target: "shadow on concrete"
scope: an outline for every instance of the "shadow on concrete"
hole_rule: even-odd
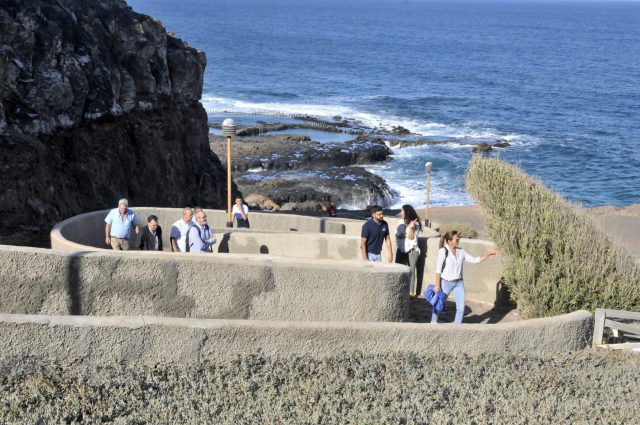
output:
[[[517,308],[517,304],[511,298],[511,294],[503,279],[502,279],[496,283],[496,301],[493,307],[489,310],[481,314],[474,314],[469,316],[465,316],[464,321],[468,323],[481,323],[494,324],[501,321],[511,312]]]
[[[82,279],[81,275],[82,261],[82,257],[91,251],[79,251],[72,254],[68,258],[66,281],[67,291],[69,298],[69,302],[68,306],[70,315],[82,315],[82,298],[81,294],[82,288]]]
[[[463,323],[476,323],[493,324],[502,322],[511,313],[517,309],[517,305],[510,297],[510,292],[501,279],[496,285],[496,302],[491,308],[487,309],[486,304],[469,302],[465,306]],[[410,299],[409,310],[409,322],[418,323],[430,323],[432,311],[431,306],[424,298]],[[439,316],[439,323],[453,323],[456,309],[455,302],[453,297],[446,302],[445,310]],[[511,318],[507,320],[515,320]]]
[[[230,232],[224,233],[220,242],[218,245],[218,253],[228,253],[230,252],[229,247],[230,233],[228,233]]]

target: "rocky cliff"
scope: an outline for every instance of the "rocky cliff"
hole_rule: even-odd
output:
[[[168,33],[156,19],[136,13],[121,0],[0,0],[0,243],[33,243],[38,239],[45,241],[51,224],[77,213],[108,207],[115,207],[119,198],[128,197],[131,205],[178,206],[197,204],[210,207],[223,207],[226,187],[224,171],[218,159],[208,148],[206,114],[200,102],[206,56]]]

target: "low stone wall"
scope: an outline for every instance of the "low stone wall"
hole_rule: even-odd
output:
[[[270,213],[250,212],[251,232],[256,232],[268,235],[272,232],[283,232],[287,234],[305,233],[345,235],[345,222],[358,221],[329,218]],[[72,217],[56,225],[51,232],[51,240],[53,248],[65,249],[71,247],[73,243],[86,246],[105,249],[110,249],[104,242],[105,218],[110,210],[101,210],[87,213]],[[166,251],[170,251],[169,237],[172,224],[181,218],[182,210],[175,208],[159,208],[141,207],[139,208],[131,208],[136,214],[142,226],[146,225],[147,217],[152,214],[157,216],[160,224],[163,229],[163,242]],[[217,210],[206,210],[209,225],[219,232],[239,231],[246,232],[245,229],[232,229],[226,228],[227,215],[225,211]],[[137,238],[134,238],[132,245],[136,246]]]
[[[591,341],[592,315],[584,310],[560,316],[494,325],[474,325],[387,323],[331,323],[179,319],[147,316],[126,317],[46,316],[0,314],[0,358],[11,358],[27,356],[77,362],[120,362],[153,364],[160,363],[193,363],[258,352],[268,356],[297,356],[330,357],[346,352],[362,352],[366,354],[399,353],[415,353],[424,357],[443,356],[459,353],[474,355],[492,353],[525,353],[531,356],[548,357],[561,353],[584,349]]]
[[[250,217],[252,226],[250,230],[224,227],[227,217],[223,211],[215,210],[206,210],[209,221],[218,240],[214,248],[217,253],[266,254],[295,258],[347,260],[360,259],[360,237],[344,235],[345,228],[343,222],[334,222],[329,218],[306,217],[291,215],[282,215],[267,213],[251,213]],[[104,219],[108,210],[83,214],[64,221],[55,226],[51,233],[52,248],[57,249],[88,250],[111,250],[104,242]],[[165,251],[170,252],[170,232],[172,224],[179,218],[182,210],[161,208],[156,209],[145,208],[134,210],[144,225],[147,215],[153,214],[157,216],[163,229],[163,243]],[[132,233],[131,246],[137,247],[139,238]]]
[[[250,212],[251,230],[224,228],[227,218],[226,212],[219,210],[206,210],[209,221],[218,239],[215,249],[217,253],[264,254],[293,258],[337,260],[361,260],[360,233],[363,221],[322,217],[313,217],[285,214]],[[64,221],[55,226],[51,233],[52,248],[83,251],[92,250],[111,250],[104,242],[104,220],[109,210],[83,214]],[[502,272],[502,262],[499,256],[478,265],[469,264],[465,266],[465,286],[467,299],[490,304],[494,304],[505,297],[504,289],[500,283]],[[435,270],[439,238],[434,230],[425,228],[419,243],[421,253],[417,268],[422,290],[430,283],[435,282]],[[169,208],[132,208],[144,224],[148,215],[156,214],[163,229],[163,242],[165,251],[170,251],[169,235],[171,226],[181,216],[181,209]],[[465,238],[462,246],[473,255],[481,255],[489,249],[495,248],[492,242]],[[393,236],[398,218],[386,218]],[[387,249],[383,248],[383,263],[388,260]],[[392,237],[394,252],[395,256],[395,241]],[[131,245],[136,246],[136,238]]]
[[[190,318],[210,318],[309,321],[404,321],[408,315],[408,268],[400,265],[373,264],[368,262],[307,260],[251,255],[180,254],[148,252],[130,252],[125,255],[110,251],[66,251],[4,246],[0,246],[0,312],[28,314],[77,315],[151,315]]]

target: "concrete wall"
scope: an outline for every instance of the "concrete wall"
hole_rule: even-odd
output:
[[[349,261],[296,260],[256,255],[179,254],[146,252],[131,252],[126,255],[108,251],[66,251],[0,246],[0,312],[25,314],[146,315],[177,317],[309,321],[404,321],[408,314],[408,267]]]
[[[333,222],[334,219],[265,213],[251,213],[251,230],[224,227],[227,217],[223,211],[215,210],[206,210],[209,221],[218,240],[215,250],[221,253],[266,254],[296,258],[349,260],[360,259],[360,235],[352,236],[344,235],[344,224],[340,222]],[[64,221],[55,226],[51,233],[52,248],[57,249],[88,250],[98,249],[111,250],[104,242],[104,219],[109,211],[105,210],[83,214]],[[163,229],[163,242],[165,251],[170,252],[170,243],[169,239],[171,226],[181,215],[181,209],[153,208],[142,208],[134,210],[142,222],[146,224],[146,217],[151,214],[156,214]],[[132,246],[137,247],[138,239],[132,231]]]
[[[219,241],[215,248],[218,253],[263,254],[294,258],[338,260],[360,260],[360,230],[364,221],[358,220],[300,216],[291,214],[257,213],[251,212],[252,229],[231,229],[224,227],[227,217],[223,210],[206,210],[209,220]],[[51,232],[52,247],[56,249],[77,250],[111,250],[104,242],[104,218],[109,210],[81,214],[57,225]],[[492,304],[506,296],[500,281],[502,274],[502,260],[497,256],[479,265],[465,264],[465,286],[467,299]],[[418,264],[418,277],[422,290],[435,281],[435,269],[439,237],[433,229],[425,229],[418,245],[422,252]],[[149,214],[157,215],[164,230],[163,241],[166,251],[170,251],[169,238],[171,225],[181,216],[181,209],[159,208],[132,208],[144,223]],[[473,255],[481,255],[489,249],[496,248],[490,241],[463,239],[463,247]],[[398,218],[386,218],[394,235]],[[383,263],[388,261],[387,249],[383,248]],[[393,237],[393,248],[395,256],[395,241]]]
[[[588,347],[591,339],[592,317],[589,312],[579,311],[567,315],[495,325],[474,325],[387,323],[331,323],[177,319],[145,316],[129,317],[43,316],[0,314],[0,358],[11,358],[28,356],[77,362],[121,362],[155,364],[159,362],[183,363],[187,364],[257,352],[270,356],[292,356],[309,355],[315,357],[334,356],[341,353],[359,351],[367,354],[390,353],[415,353],[421,356],[443,356],[461,353],[472,355],[487,353],[522,353],[543,358]]]
[[[326,217],[313,217],[294,215],[270,213],[250,212],[251,231],[260,232],[283,232],[290,233],[301,232],[331,234],[345,234],[345,222],[358,222],[354,220],[344,220]],[[66,220],[55,226],[52,232],[52,247],[57,248],[54,244],[63,244],[66,240],[85,245],[106,249],[110,248],[104,243],[104,219],[110,210],[102,210],[79,215]],[[181,218],[182,210],[177,208],[159,208],[141,207],[139,208],[131,208],[136,214],[141,223],[146,224],[147,217],[152,214],[158,216],[160,225],[163,229],[163,240],[166,250],[170,250],[169,239],[171,225]],[[216,229],[230,231],[226,227],[227,215],[225,211],[217,210],[204,210],[207,214],[209,225]],[[232,229],[236,231],[247,231],[243,229]]]
[[[465,297],[472,300],[492,304],[503,301],[507,297],[506,290],[501,282],[502,272],[502,259],[499,255],[490,258],[479,264],[473,264],[465,262],[463,271],[465,291]],[[435,282],[437,255],[439,248],[439,238],[429,238],[426,243],[425,278],[426,285]],[[474,256],[481,256],[489,250],[496,248],[493,242],[481,240],[467,239],[462,239],[460,246]],[[451,300],[456,299],[451,294]]]

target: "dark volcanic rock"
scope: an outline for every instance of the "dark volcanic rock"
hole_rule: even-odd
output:
[[[472,148],[472,152],[475,153],[486,153],[491,151],[493,149],[492,148],[489,144],[485,143],[480,143]]]
[[[241,173],[251,169],[282,170],[302,168],[321,169],[371,163],[388,160],[391,152],[383,141],[363,141],[357,140],[345,142],[321,143],[310,141],[308,136],[296,135],[266,135],[259,137],[239,137],[233,140],[232,153],[232,165],[234,173]],[[226,162],[226,143],[223,136],[210,136],[211,148],[221,161]]]
[[[311,209],[332,203],[357,208],[362,208],[372,204],[386,205],[392,201],[394,195],[383,179],[355,165],[368,164],[389,159],[390,151],[383,141],[356,140],[345,142],[321,143],[310,141],[307,136],[289,135],[267,135],[259,137],[237,137],[232,144],[232,161],[233,177],[240,191],[245,194],[258,194],[267,197],[285,209]],[[210,135],[211,148],[226,164],[226,143],[223,137]]]
[[[283,210],[291,209],[298,210],[315,210],[332,203],[354,208],[364,208],[372,204],[386,205],[391,203],[395,195],[381,177],[374,175],[361,167],[351,166],[350,167],[330,168],[322,170],[305,170],[271,171],[259,173],[247,173],[234,179],[242,193],[254,193],[263,195],[282,207]]]
[[[217,207],[222,205],[225,191],[224,171],[207,144],[207,116],[200,103],[205,55],[166,33],[158,20],[133,12],[124,1],[112,0],[4,0],[0,5],[0,184],[0,241],[15,240],[16,233],[46,233],[55,221],[84,211],[116,206],[118,197],[128,197],[132,205],[180,206],[190,204]]]

